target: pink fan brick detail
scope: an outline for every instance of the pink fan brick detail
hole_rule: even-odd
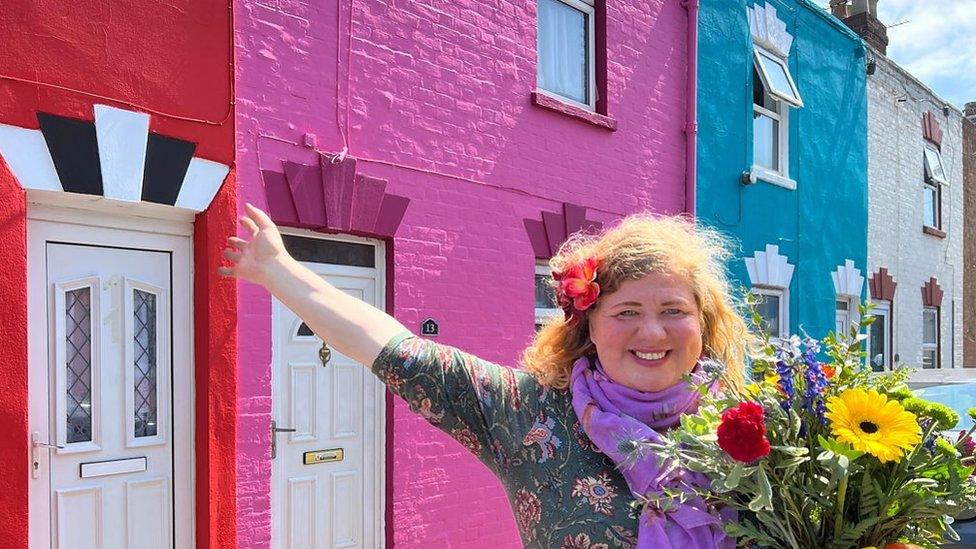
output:
[[[304,164],[282,161],[282,172],[262,170],[270,216],[279,224],[319,230],[341,231],[374,236],[392,237],[398,228],[410,202],[408,198],[385,193],[387,180],[356,173],[357,159],[348,156],[338,162],[333,162],[331,155],[320,155],[318,164]]]
[[[564,202],[562,214],[558,213],[542,211],[542,221],[531,219],[524,219],[523,222],[536,258],[541,259],[549,258],[555,255],[560,247],[570,235],[579,231],[596,232],[602,229],[602,223],[586,219],[586,207]]]

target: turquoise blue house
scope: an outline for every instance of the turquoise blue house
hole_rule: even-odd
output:
[[[867,247],[867,113],[865,49],[859,37],[823,9],[806,0],[701,0],[699,40],[699,128],[697,210],[699,219],[736,238],[741,245],[740,257],[731,263],[732,275],[741,285],[762,297],[760,308],[767,330],[774,335],[803,330],[817,338],[831,330],[846,329],[857,317],[857,304],[864,296]]]

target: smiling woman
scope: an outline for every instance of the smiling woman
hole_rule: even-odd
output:
[[[681,547],[685,549],[732,548],[735,541],[726,535],[722,524],[736,515],[706,502],[693,491],[709,482],[702,476],[659,461],[651,452],[632,462],[619,446],[620,440],[660,441],[659,433],[679,423],[681,414],[696,412],[700,394],[681,380],[685,374],[699,375],[701,358],[721,359],[740,382],[747,336],[745,322],[735,313],[724,273],[725,248],[718,234],[679,218],[633,216],[601,234],[572,236],[551,262],[556,301],[566,315],[551,317],[524,354],[524,371],[489,363],[450,347],[417,338],[393,318],[331,286],[289,256],[272,221],[252,206],[242,222],[251,234],[250,242],[231,236],[224,256],[234,264],[221,272],[262,284],[305,321],[306,325],[339,352],[371,367],[374,374],[431,424],[450,435],[487,465],[505,485],[525,547]],[[660,498],[665,491],[682,496],[634,515],[634,496]]]

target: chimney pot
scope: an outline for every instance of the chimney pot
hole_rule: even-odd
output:
[[[974,119],[976,122],[976,101],[968,102],[965,104],[964,113],[967,118]]]

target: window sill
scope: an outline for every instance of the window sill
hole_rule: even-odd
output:
[[[540,91],[533,91],[531,95],[532,104],[552,111],[557,112],[584,122],[613,131],[617,130],[617,121],[613,118],[590,111],[549,95]]]
[[[947,235],[945,231],[940,230],[940,229],[925,225],[923,225],[922,229],[923,233],[944,239]]]
[[[767,183],[785,188],[791,190],[795,190],[797,184],[795,180],[785,177],[780,174],[767,169],[763,167],[754,165],[751,169],[751,172],[754,178],[758,181],[763,181]]]

